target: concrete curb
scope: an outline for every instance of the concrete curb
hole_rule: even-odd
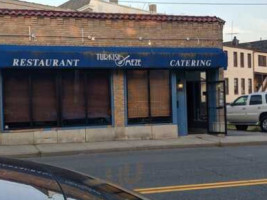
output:
[[[72,155],[85,154],[104,153],[120,152],[135,151],[154,150],[164,150],[168,149],[191,148],[195,148],[214,147],[219,147],[219,145],[208,144],[206,145],[198,144],[200,145],[181,145],[173,146],[175,145],[163,146],[157,146],[139,147],[120,148],[116,149],[97,149],[93,150],[75,151],[56,152],[44,153],[40,152],[40,154],[33,154],[38,156],[32,156],[35,157],[39,157],[58,156],[63,156]]]
[[[239,142],[231,143],[221,143],[220,142],[219,147],[224,147],[239,146],[255,146],[260,145],[258,146],[263,145],[267,145],[267,141],[261,141],[257,142],[256,141],[252,142],[243,142],[237,143]]]
[[[267,145],[267,137],[263,139],[258,137],[259,141],[255,140],[253,141],[249,140],[252,138],[240,138],[238,142],[236,137],[231,141],[232,138],[224,138],[213,136],[205,136],[203,137],[197,136],[193,138],[183,138],[175,140],[169,140],[161,141],[157,140],[153,141],[118,141],[108,142],[90,143],[58,144],[36,145],[10,146],[0,146],[0,156],[5,157],[25,158],[34,157],[61,156],[84,154],[104,153],[115,152],[135,151],[150,150],[189,148],[217,147],[244,146]],[[248,139],[248,142],[243,140]]]

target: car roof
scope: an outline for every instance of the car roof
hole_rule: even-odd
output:
[[[115,185],[90,176],[79,173],[69,170],[48,165],[22,160],[18,160],[6,158],[0,158],[0,180],[9,181],[26,185],[29,185],[35,188],[41,188],[43,190],[56,192],[62,194],[66,199],[70,198],[82,200],[97,199],[106,200],[122,200],[126,199],[137,200],[145,200],[146,198],[142,197],[138,194],[134,193]]]
[[[250,95],[266,95],[267,93],[267,92],[256,92],[249,94]]]

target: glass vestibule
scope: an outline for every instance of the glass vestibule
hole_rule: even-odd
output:
[[[127,73],[127,90],[128,112],[128,124],[147,123],[167,123],[172,121],[171,112],[171,100],[170,77],[170,72],[167,70],[128,70]]]
[[[188,129],[189,133],[205,133],[205,132],[217,134],[222,133],[227,135],[226,122],[226,115],[225,92],[225,81],[216,81],[210,80],[210,74],[207,79],[206,72],[195,72],[186,72],[186,79],[187,113],[187,119]]]
[[[81,125],[106,125],[111,124],[110,71],[101,70],[18,70],[5,70],[3,73],[3,91],[4,113],[4,129],[44,127],[55,127]]]
[[[208,118],[207,107],[207,102],[206,93],[207,95],[206,81],[188,81],[186,86],[187,92],[187,109],[188,127],[188,131],[191,133],[200,133],[207,130],[207,122]]]

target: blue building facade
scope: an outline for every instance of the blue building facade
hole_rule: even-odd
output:
[[[216,48],[158,48],[136,47],[82,47],[60,46],[32,46],[0,45],[1,92],[1,131],[6,132],[12,130],[44,128],[96,127],[115,126],[114,102],[115,98],[113,91],[114,86],[112,74],[121,71],[124,75],[124,105],[125,127],[132,126],[144,127],[148,124],[172,124],[177,127],[177,136],[181,136],[196,132],[221,133],[226,133],[224,82],[219,79],[219,70],[227,68],[227,59],[222,49]]]

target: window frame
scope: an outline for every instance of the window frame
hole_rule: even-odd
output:
[[[266,56],[262,55],[258,55],[258,66],[261,67],[266,67],[267,65]]]
[[[169,96],[170,104],[169,102],[170,116],[168,117],[152,117],[151,114],[151,103],[150,76],[150,71],[153,71],[151,70],[147,69],[142,71],[147,71],[146,76],[146,80],[148,91],[148,117],[139,118],[131,119],[129,117],[129,106],[128,101],[129,103],[128,84],[128,73],[135,70],[131,70],[124,72],[126,73],[125,78],[126,76],[126,90],[125,88],[126,94],[127,114],[127,125],[146,124],[162,124],[173,123],[173,119],[172,102],[172,86],[171,71],[169,71]]]
[[[238,53],[234,51],[233,54],[233,65],[234,67],[238,67]]]
[[[239,94],[239,82],[238,78],[234,78],[234,94],[237,95]]]
[[[253,91],[252,80],[250,77],[248,80],[248,92],[250,95]]]
[[[244,68],[244,53],[242,51],[240,54],[240,64],[241,68]]]
[[[248,53],[247,56],[248,68],[252,68],[252,57],[251,53]]]
[[[241,78],[241,95],[245,95],[246,92],[245,87],[245,78]]]

